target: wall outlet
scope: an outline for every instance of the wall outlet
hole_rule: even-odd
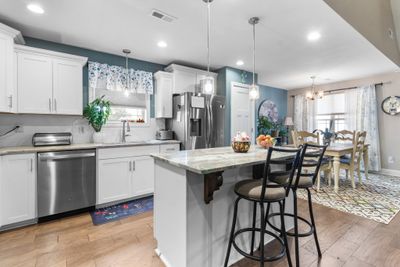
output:
[[[395,162],[395,157],[391,156],[389,156],[388,159],[388,163],[390,164],[394,164]]]

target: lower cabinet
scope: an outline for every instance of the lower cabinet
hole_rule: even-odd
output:
[[[0,185],[0,217],[2,226],[21,222],[33,219],[36,217],[36,154],[31,153],[29,154],[7,155],[0,157],[1,162]]]
[[[154,193],[154,162],[153,158],[147,155],[138,156],[104,159],[99,159],[98,162],[97,204],[102,204],[141,196],[144,195]]]

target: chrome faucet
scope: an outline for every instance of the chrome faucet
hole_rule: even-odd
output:
[[[128,136],[131,134],[126,134],[130,132],[130,127],[129,120],[122,120],[121,122],[123,123],[122,128],[122,143],[126,143],[126,136]]]

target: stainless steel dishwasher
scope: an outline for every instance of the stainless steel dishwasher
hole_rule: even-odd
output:
[[[38,173],[37,177],[38,213],[38,218],[47,216],[94,206],[96,199],[96,154],[95,150],[76,150],[74,151],[48,152],[44,153],[38,153]]]

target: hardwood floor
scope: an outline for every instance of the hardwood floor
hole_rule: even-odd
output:
[[[93,226],[89,213],[11,231],[0,233],[0,267],[17,266],[122,266],[145,267],[160,267],[164,266],[154,252],[156,243],[153,237],[152,220],[153,216],[151,212],[98,226]],[[400,258],[400,216],[396,217],[390,224],[386,225],[318,205],[314,205],[320,243],[323,254],[322,260],[318,260],[313,239],[309,237],[301,239],[301,266],[343,266],[347,267],[390,266],[399,266]],[[244,259],[234,265],[234,267],[255,267],[259,264],[250,260]],[[286,258],[277,262],[265,264],[267,266],[287,267]],[[300,200],[300,210],[303,214],[306,209],[305,202]],[[274,245],[266,246],[266,253],[271,252]],[[293,242],[290,238],[292,255],[294,249]]]

